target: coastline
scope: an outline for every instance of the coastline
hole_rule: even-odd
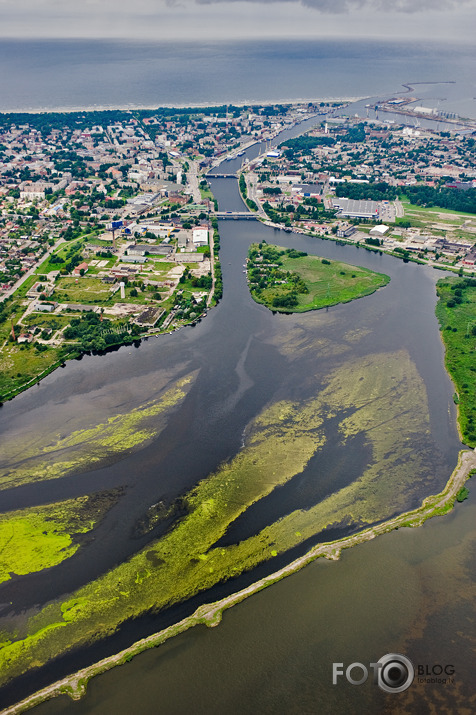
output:
[[[448,513],[453,507],[459,490],[476,469],[476,450],[460,450],[458,462],[443,490],[439,494],[426,497],[420,507],[404,513],[378,525],[341,539],[320,544],[286,566],[243,589],[218,601],[200,606],[192,615],[161,631],[138,641],[116,654],[103,659],[40,690],[21,701],[1,711],[1,715],[18,715],[39,704],[60,695],[68,695],[74,700],[80,699],[85,693],[90,679],[128,661],[133,657],[150,648],[159,646],[170,638],[200,624],[212,627],[219,625],[224,611],[269,586],[298,571],[309,563],[321,557],[331,560],[338,560],[343,550],[371,540],[378,536],[403,527],[417,527],[422,525],[427,519]]]
[[[136,104],[112,105],[90,105],[86,106],[58,107],[19,108],[11,109],[0,108],[0,115],[5,114],[43,114],[64,113],[139,110],[151,111],[163,108],[170,109],[200,109],[218,106],[232,105],[237,107],[260,106],[271,106],[279,104],[290,105],[298,105],[303,103],[330,102],[347,102],[351,103],[365,100],[371,97],[366,95],[351,97],[312,97],[293,99],[276,99],[257,102],[252,100],[241,100],[231,103],[226,98],[215,102],[183,103],[169,103],[149,105]]]

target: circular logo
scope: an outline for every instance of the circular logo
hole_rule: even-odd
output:
[[[388,654],[379,659],[378,663],[381,666],[378,671],[377,681],[380,688],[386,692],[393,693],[399,693],[404,691],[412,684],[414,677],[414,668],[412,663],[409,658],[400,654]]]

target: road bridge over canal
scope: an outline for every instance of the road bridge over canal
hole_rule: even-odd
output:
[[[253,213],[249,212],[236,212],[230,211],[228,212],[218,212],[214,215],[219,219],[224,220],[232,220],[230,219],[239,220],[257,220],[257,216]]]

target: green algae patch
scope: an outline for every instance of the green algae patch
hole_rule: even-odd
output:
[[[199,483],[184,499],[186,514],[171,531],[148,545],[127,561],[73,593],[63,602],[51,603],[30,618],[22,633],[4,635],[8,642],[0,651],[0,676],[4,682],[76,646],[88,644],[115,631],[120,624],[145,612],[162,610],[271,559],[332,526],[354,526],[360,528],[393,514],[406,505],[413,494],[420,493],[431,473],[432,455],[430,450],[427,400],[423,382],[407,353],[402,351],[367,356],[335,368],[315,386],[315,396],[305,401],[281,400],[268,406],[247,426],[244,448],[232,459]],[[357,479],[308,508],[295,510],[240,542],[225,547],[215,546],[231,524],[253,504],[303,471],[313,457],[318,463],[320,450],[326,442],[324,423],[330,414],[337,419],[343,441],[361,433],[372,448],[372,459]],[[45,631],[46,626],[64,623],[63,627]]]
[[[0,469],[0,489],[6,489],[33,482],[58,478],[83,471],[90,471],[106,461],[117,460],[132,450],[143,447],[160,433],[166,425],[172,410],[183,402],[199,371],[194,372],[178,380],[155,400],[147,402],[142,406],[110,418],[106,422],[100,423],[91,428],[75,430],[68,435],[55,435],[49,443],[39,449],[35,444],[25,444],[20,461],[12,459],[8,465]]]
[[[476,459],[474,452],[460,452],[458,464],[442,492],[426,498],[418,508],[399,515],[387,521],[336,541],[321,543],[282,568],[260,579],[247,587],[213,603],[207,603],[197,608],[193,614],[159,632],[135,642],[123,651],[108,657],[62,679],[33,694],[5,711],[12,715],[17,715],[36,705],[59,695],[67,694],[74,700],[81,698],[86,692],[87,683],[94,677],[103,673],[118,665],[128,662],[136,655],[150,648],[159,646],[169,639],[199,624],[215,628],[221,621],[223,612],[263,589],[298,571],[305,566],[320,557],[332,560],[338,560],[342,550],[367,542],[380,535],[405,526],[411,527],[420,526],[429,518],[451,510],[456,495],[463,482],[471,476]],[[277,554],[273,551],[272,556]]]
[[[254,300],[277,312],[304,312],[351,301],[369,295],[390,282],[390,276],[345,263],[326,259],[262,242],[258,244],[252,244],[249,249],[247,269],[249,288]]]
[[[10,512],[0,516],[0,583],[10,579],[15,575],[24,575],[55,566],[73,555],[81,546],[82,536],[90,532],[108,509],[116,502],[119,495],[117,491],[82,497],[57,503]]]
[[[309,460],[324,443],[320,405],[314,400],[304,405],[283,401],[270,406],[249,425],[245,448],[233,459],[201,482],[186,498],[188,513],[171,532],[146,547],[126,562],[72,594],[67,601],[49,604],[29,620],[25,632],[19,634],[0,650],[0,673],[3,682],[37,664],[44,664],[55,655],[113,632],[121,622],[152,609],[157,610],[187,598],[241,571],[243,566],[236,562],[234,549],[212,549],[213,545],[224,533],[229,524],[253,503],[303,470]],[[44,633],[44,627],[62,622],[64,627]],[[265,554],[260,553],[257,561],[271,557],[271,550],[267,549]],[[41,629],[43,635],[40,640],[37,635]]]
[[[372,448],[372,461],[358,479],[307,509],[294,511],[263,530],[253,539],[261,545],[265,543],[281,550],[289,548],[329,527],[353,524],[358,527],[389,517],[397,511],[404,509],[412,495],[420,494],[422,487],[431,484],[428,469],[433,460],[429,443],[425,438],[429,427],[426,392],[423,383],[407,353],[403,352],[370,356],[333,372],[322,394],[322,400],[338,413],[345,405],[353,404],[354,409],[340,421],[340,431],[344,438],[363,432]],[[236,550],[244,550],[244,544],[238,544]],[[251,542],[246,545],[249,553]]]

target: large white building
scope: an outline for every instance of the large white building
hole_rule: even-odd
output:
[[[372,201],[356,200],[345,198],[341,198],[333,197],[332,202],[334,208],[338,209],[338,215],[356,218],[361,218],[376,219],[378,216],[378,202]]]
[[[379,238],[383,238],[389,229],[389,227],[383,224],[381,224],[374,227],[370,230],[370,236]]]
[[[208,245],[208,228],[195,228],[192,232],[192,237],[193,243],[195,247]]]

